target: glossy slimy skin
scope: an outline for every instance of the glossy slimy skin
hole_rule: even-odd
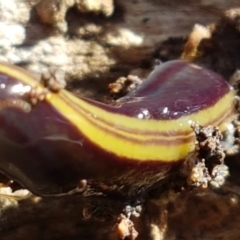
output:
[[[29,73],[15,66],[0,64],[0,170],[4,173],[20,183],[34,193],[41,196],[53,196],[68,194],[83,189],[78,189],[79,182],[87,180],[88,188],[98,191],[93,186],[104,184],[104,189],[120,189],[130,197],[148,189],[159,182],[180,165],[184,159],[195,148],[195,137],[191,127],[192,122],[205,126],[210,124],[224,128],[225,124],[229,122],[234,113],[234,92],[221,76],[213,72],[182,61],[171,61],[156,68],[142,85],[127,96],[119,100],[113,105],[106,105],[90,99],[76,97],[64,89],[57,93],[51,93],[51,96],[31,107],[24,98],[24,94],[32,87],[41,87]]]

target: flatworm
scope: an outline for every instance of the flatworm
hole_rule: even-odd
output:
[[[206,69],[180,60],[165,63],[156,68],[138,88],[112,105],[108,105],[85,98],[78,98],[64,89],[57,93],[51,93],[50,97],[36,103],[31,110],[27,109],[28,103],[23,104],[25,92],[29,91],[29,86],[44,89],[28,72],[18,67],[0,63],[0,171],[17,181],[34,193],[41,196],[50,196],[67,194],[77,191],[80,182],[86,180],[90,187],[97,185],[114,186],[118,189],[127,189],[129,197],[134,195],[142,189],[148,189],[165,178],[167,174],[178,169],[188,154],[195,149],[195,136],[191,127],[191,123],[197,123],[203,126],[211,125],[218,126],[222,129],[231,121],[234,111],[234,101],[235,93],[226,81],[218,74]],[[13,102],[19,103],[14,106]]]

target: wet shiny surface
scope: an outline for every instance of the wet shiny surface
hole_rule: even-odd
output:
[[[181,163],[190,151],[194,151],[195,137],[191,127],[191,122],[197,122],[203,125],[213,124],[219,126],[225,124],[233,114],[233,105],[234,93],[222,77],[208,70],[180,61],[172,61],[157,68],[139,88],[117,102],[113,105],[108,105],[84,98],[77,98],[67,91],[63,90],[58,93],[51,93],[50,97],[38,102],[33,107],[24,95],[30,91],[33,86],[43,88],[25,71],[13,66],[0,64],[0,170],[11,178],[17,181],[36,194],[42,196],[67,194],[78,190],[79,184],[82,180],[87,180],[88,187],[101,183],[110,186],[123,186],[131,190],[132,196],[141,189],[147,189],[163,179]]]
[[[149,76],[146,81],[141,84],[138,88],[120,101],[127,101],[121,109],[125,114],[138,117],[151,117],[155,119],[174,119],[197,112],[214,104],[226,94],[229,92],[229,87],[225,80],[221,76],[214,72],[197,66],[193,64],[186,64],[186,62],[176,61],[170,61],[156,68]]]

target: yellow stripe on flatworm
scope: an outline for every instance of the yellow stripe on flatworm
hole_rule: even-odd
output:
[[[177,141],[188,142],[193,140],[193,132],[191,128],[189,123],[187,124],[188,128],[188,131],[181,134],[180,136],[178,131],[174,133],[175,132],[159,132],[157,128],[156,131],[151,133],[144,131],[144,126],[153,123],[155,123],[160,126],[163,121],[158,120],[137,120],[142,122],[142,129],[135,129],[134,125],[127,128],[127,126],[123,126],[121,122],[118,122],[118,118],[115,118],[116,124],[109,122],[103,121],[99,116],[95,117],[87,110],[83,110],[79,105],[75,104],[71,101],[65,96],[63,100],[72,106],[78,114],[85,118],[87,122],[91,125],[95,127],[95,129],[98,133],[103,132],[109,137],[109,135],[112,135],[112,138],[120,140],[123,142],[126,141],[132,142],[132,145],[136,145],[144,147],[148,144],[154,144],[158,146],[161,145],[167,145],[167,146],[179,144]],[[212,122],[218,126],[221,122],[226,121],[226,117],[231,113],[225,111],[225,112],[220,114],[221,117],[217,116],[217,119],[213,119]],[[173,120],[173,124],[181,127],[181,125],[183,120],[184,119],[180,118],[176,120]],[[134,118],[127,117],[129,123]],[[88,136],[92,133],[87,132]],[[165,133],[165,136],[160,134]],[[117,123],[118,127],[115,127]],[[81,131],[85,131],[82,128]],[[62,93],[61,97],[64,95]]]
[[[173,120],[143,120],[107,112],[81,100],[82,99],[74,99],[75,97],[65,92],[63,94],[82,106],[85,106],[89,113],[93,112],[96,116],[91,117],[91,122],[80,117],[88,118],[92,115],[88,116],[80,111],[77,111],[79,116],[79,130],[85,134],[90,140],[98,145],[102,148],[117,155],[139,160],[156,160],[173,161],[182,159],[195,148],[194,135],[189,123],[189,120],[195,119],[201,124],[206,125],[211,122],[217,124],[221,122],[230,114],[228,104],[232,104],[233,96],[232,92],[226,95],[213,106],[209,108],[188,116]],[[168,130],[173,131],[173,129],[177,132],[179,130],[188,132],[188,135],[178,136],[158,136],[156,132],[163,133],[161,132],[170,133]],[[149,145],[145,142],[149,140],[157,141],[160,140],[168,140],[168,145],[160,144],[158,143]],[[191,135],[193,140],[179,144],[174,144],[177,138],[183,140]],[[115,123],[110,126],[101,121],[103,117],[108,123],[113,116]],[[155,133],[152,135],[143,133],[137,134],[142,130],[150,130]],[[209,115],[212,111],[216,114],[214,119],[204,118]],[[65,107],[62,114],[68,115],[70,113]],[[74,120],[69,116],[69,120],[74,122]],[[140,124],[139,132],[136,126]],[[162,129],[162,125],[165,125],[166,129]],[[116,123],[119,127],[118,128],[114,127]],[[120,137],[116,137],[116,133],[120,135]]]
[[[152,119],[144,120],[113,113],[93,105],[81,99],[77,98],[71,94],[63,90],[58,94],[53,94],[47,101],[52,105],[66,118],[73,124],[88,138],[94,143],[104,150],[126,158],[138,160],[152,160],[175,161],[183,158],[195,148],[194,140],[192,141],[180,144],[175,144],[177,138],[183,139],[189,137],[193,133],[190,127],[189,120],[205,126],[209,123],[219,124],[218,118],[223,120],[231,111],[235,92],[231,91],[219,100],[215,105],[190,115],[173,120],[154,120]],[[0,71],[17,79],[24,83],[32,86],[34,83],[33,77],[26,72],[13,66],[3,65],[0,64]],[[167,140],[174,144],[165,145],[159,143],[148,145],[145,144],[148,139],[154,140]],[[190,134],[182,136],[173,136],[178,133],[184,132]],[[166,133],[170,136],[158,136],[157,133]],[[71,104],[66,103],[66,98],[70,99]],[[76,111],[75,106],[78,106],[80,110]],[[215,119],[208,119],[210,115]],[[90,114],[83,113],[82,109]],[[88,120],[91,115],[91,122]],[[139,140],[134,142],[132,139]],[[115,137],[120,134],[121,137]],[[174,135],[171,136],[171,131]]]
[[[153,138],[157,136],[158,139],[161,133],[167,133],[167,137],[161,136],[161,139],[175,139],[178,137],[182,138],[186,138],[187,132],[192,132],[190,126],[192,122],[198,123],[205,126],[210,123],[214,124],[218,124],[232,112],[233,107],[232,105],[235,93],[231,91],[220,99],[216,104],[208,108],[202,110],[193,114],[182,117],[177,119],[168,120],[141,119],[130,117],[120,114],[109,112],[99,107],[93,105],[81,99],[77,98],[73,95],[63,91],[61,97],[65,98],[65,95],[77,108],[79,105],[79,111],[82,109],[87,112],[89,117],[92,112],[92,121],[95,121],[96,124],[101,121],[103,125],[108,126],[112,126],[108,130],[114,127],[114,132],[121,134],[122,131],[126,137],[131,137],[136,136],[136,133],[140,134],[142,138],[145,132],[145,136]],[[209,119],[211,115],[212,119]]]

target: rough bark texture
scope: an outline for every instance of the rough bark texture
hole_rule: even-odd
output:
[[[132,70],[138,68],[149,68],[156,57],[162,61],[180,57],[187,39],[195,24],[207,25],[218,23],[211,26],[207,36],[201,32],[193,35],[190,41],[190,54],[185,52],[185,58],[208,66],[221,73],[227,78],[240,66],[239,49],[240,51],[239,10],[231,10],[224,15],[225,10],[239,6],[238,0],[203,0],[199,1],[191,0],[150,0],[115,1],[107,0],[90,1],[76,0],[9,0],[0,2],[0,60],[19,65],[40,73],[50,66],[61,68],[66,72],[69,88],[76,92],[102,100],[108,97],[108,83],[114,81],[121,76],[125,76]],[[239,173],[240,169],[239,156],[227,158],[231,175],[225,187],[217,191],[208,189],[182,193],[168,204],[160,203],[156,200],[148,199],[141,217],[132,220],[139,233],[138,240],[149,239],[155,240],[172,239],[214,239],[240,239],[239,226],[240,218],[239,193]],[[114,202],[108,199],[83,199],[79,196],[72,196],[67,198],[41,199],[34,197],[17,203],[1,196],[0,235],[1,240],[20,239],[28,240],[47,239],[107,239],[111,240],[118,239],[114,227],[117,218],[122,208],[122,203]]]

